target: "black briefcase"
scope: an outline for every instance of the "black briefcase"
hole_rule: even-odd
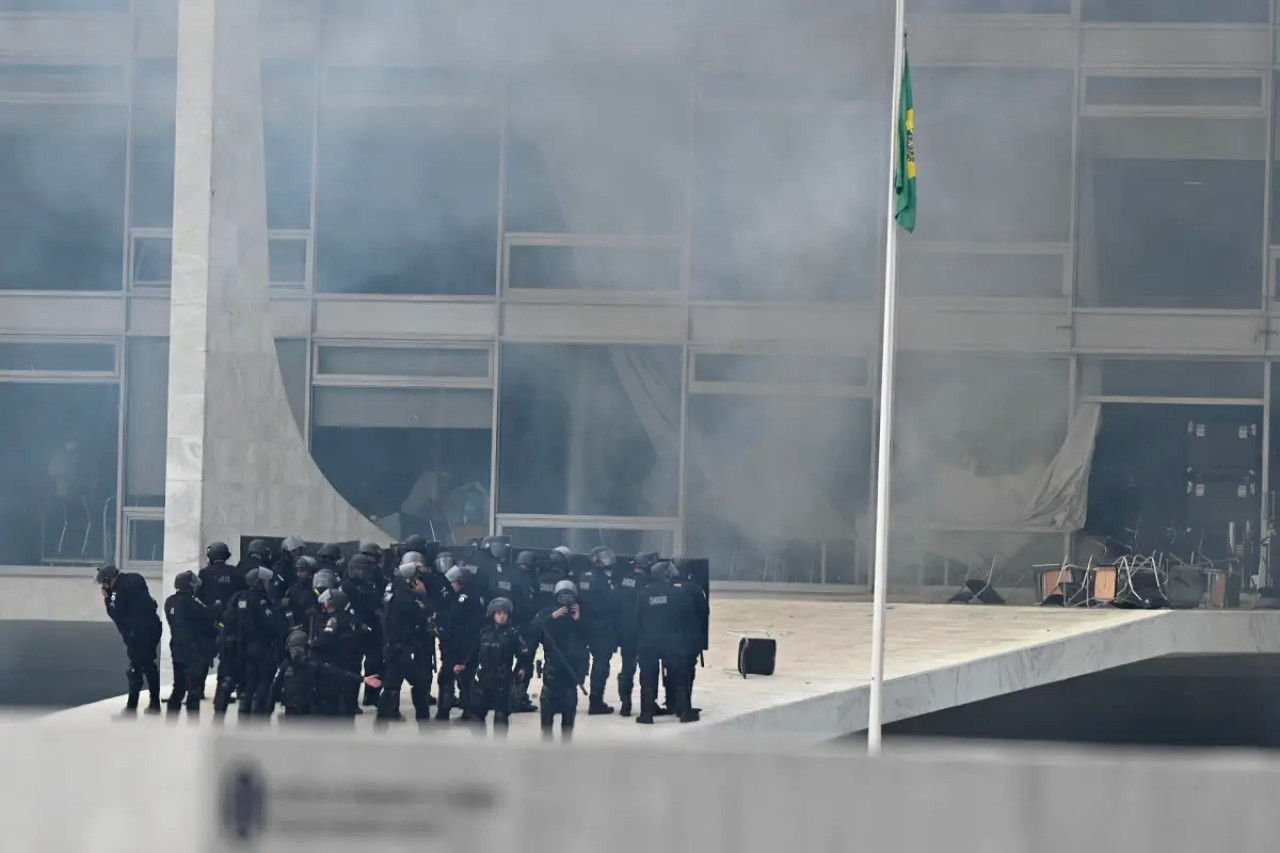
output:
[[[737,667],[740,674],[745,678],[749,675],[760,675],[769,676],[773,674],[775,669],[777,645],[775,639],[766,637],[741,637],[739,642]]]

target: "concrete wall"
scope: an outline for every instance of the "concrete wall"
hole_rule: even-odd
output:
[[[1280,772],[1280,762],[1248,756],[1127,755],[935,748],[903,751],[874,760],[851,754],[796,754],[753,746],[730,751],[521,748],[487,742],[442,744],[412,733],[374,738],[331,730],[261,732],[103,724],[86,727],[46,721],[0,725],[0,771],[9,775],[0,813],[11,849],[75,853],[221,850],[322,853],[357,848],[366,853],[452,849],[635,853],[887,850],[915,853],[1075,853],[1083,849],[1137,853],[1274,851],[1276,830],[1269,807]],[[123,788],[129,797],[103,795]]]

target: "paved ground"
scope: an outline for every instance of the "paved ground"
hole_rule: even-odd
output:
[[[684,726],[669,718],[661,718],[650,728],[616,716],[587,717],[583,698],[575,736],[583,740],[666,738],[784,704],[867,683],[869,670],[871,611],[869,604],[847,601],[762,599],[754,597],[722,597],[715,600],[710,648],[697,675],[695,699],[703,711],[703,722]],[[887,618],[886,679],[910,676],[1150,618],[1159,614],[1133,611],[930,605],[891,605]],[[737,633],[765,631],[779,641],[777,670],[774,676],[742,679],[736,672]],[[118,710],[123,701],[119,698],[55,714],[49,720],[99,719]],[[469,726],[431,723],[420,728],[423,734],[446,737],[475,737]],[[511,738],[532,738],[538,735],[536,713],[514,716]],[[412,723],[392,726],[392,736],[419,733],[419,726]],[[357,727],[372,727],[371,712],[357,719]],[[162,721],[143,715],[139,725],[160,725]],[[407,689],[403,695],[407,712],[412,715]],[[204,722],[212,719],[206,707]]]

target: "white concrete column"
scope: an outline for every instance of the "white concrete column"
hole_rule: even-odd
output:
[[[235,553],[241,534],[301,535],[314,540],[385,538],[372,523],[358,514],[327,482],[311,458],[290,411],[276,356],[270,321],[263,130],[257,0],[180,0],[177,91],[164,572],[163,594],[167,595],[177,573],[198,566],[208,541],[225,540]]]

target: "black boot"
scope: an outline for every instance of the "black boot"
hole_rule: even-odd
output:
[[[365,684],[363,695],[363,705],[366,707],[372,707],[376,708],[380,707],[379,702],[381,692],[381,688],[375,688]]]
[[[656,708],[656,694],[651,694],[642,688],[640,700],[640,712],[635,721],[640,724],[653,725]]]
[[[375,722],[382,725],[402,719],[400,712],[400,690],[388,690],[381,691],[377,706],[377,714]]]
[[[590,698],[589,703],[588,715],[607,715],[613,713],[615,709],[604,702],[602,693],[593,693]]]
[[[630,717],[632,713],[632,703],[630,695],[626,695],[620,698],[620,707],[619,714],[623,717]]]

